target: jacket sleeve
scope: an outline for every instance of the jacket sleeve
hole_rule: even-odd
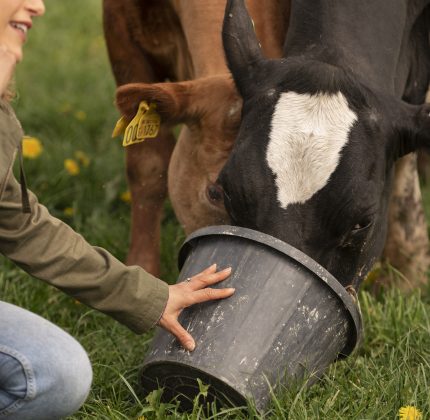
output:
[[[83,238],[66,224],[51,215],[43,205],[39,204],[35,195],[30,192],[31,214],[22,213],[20,185],[11,173],[7,180],[3,195],[0,201],[0,251],[28,273],[58,288],[91,307],[111,316],[137,333],[145,332],[156,324],[163,312],[168,298],[168,287],[166,283],[152,276],[137,266],[126,266],[102,248],[90,246]]]

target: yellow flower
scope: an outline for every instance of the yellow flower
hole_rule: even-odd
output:
[[[75,152],[74,155],[77,160],[82,166],[87,167],[89,166],[90,160],[88,156],[82,151],[79,150]]]
[[[63,212],[64,215],[70,217],[74,215],[74,208],[72,207],[68,207],[64,209]]]
[[[422,419],[422,413],[416,408],[412,406],[404,406],[399,409],[399,414],[400,420],[418,420]]]
[[[130,203],[131,201],[131,194],[129,190],[128,190],[124,192],[120,195],[121,202],[122,201],[126,203]]]
[[[64,163],[64,167],[67,172],[72,176],[76,176],[77,175],[80,173],[80,169],[78,164],[76,160],[72,159],[65,159]]]
[[[24,136],[22,142],[23,151],[23,155],[25,158],[34,159],[38,157],[42,152],[43,151],[43,147],[39,139],[32,137],[28,136]]]
[[[76,111],[74,115],[77,120],[82,121],[86,120],[87,116],[88,115],[84,112],[86,111],[78,110],[80,111]]]

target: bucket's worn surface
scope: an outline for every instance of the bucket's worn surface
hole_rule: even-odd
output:
[[[348,356],[354,348],[361,333],[361,320],[359,312],[353,300],[342,286],[324,269],[301,252],[283,242],[272,237],[252,230],[230,226],[218,226],[198,230],[187,239],[180,252],[179,264],[182,268],[179,281],[198,273],[215,261],[220,269],[229,266],[233,268],[232,276],[217,287],[236,287],[235,295],[227,299],[193,306],[181,314],[180,321],[196,340],[196,350],[191,353],[182,349],[174,337],[160,330],[153,341],[142,370],[142,385],[147,392],[164,386],[164,399],[169,400],[175,396],[180,399],[182,408],[187,409],[199,391],[196,377],[209,386],[209,399],[215,398],[224,405],[235,406],[246,406],[246,398],[253,399],[258,409],[263,409],[270,399],[270,388],[310,375],[315,377],[340,355]]]

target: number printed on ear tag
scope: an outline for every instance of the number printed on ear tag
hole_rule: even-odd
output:
[[[158,135],[161,123],[160,115],[155,111],[156,105],[152,103],[148,106],[147,101],[142,101],[139,105],[138,111],[125,130],[123,145],[125,147],[142,142],[149,138],[154,138]]]
[[[152,103],[149,106],[149,108],[142,117],[139,122],[138,130],[137,135],[137,139],[142,140],[149,138],[154,138],[158,135],[160,127],[161,121],[160,115],[156,111],[156,104]]]

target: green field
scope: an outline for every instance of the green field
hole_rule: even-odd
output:
[[[396,419],[400,407],[410,405],[418,408],[430,419],[430,292],[414,293],[406,298],[395,290],[375,298],[363,290],[360,295],[365,325],[364,341],[356,353],[345,361],[333,364],[321,381],[309,389],[282,390],[275,396],[265,416],[258,417],[251,404],[244,413],[237,410],[208,414],[207,406],[196,402],[193,412],[187,415],[178,415],[175,404],[161,404],[158,391],[146,398],[140,394],[137,376],[153,333],[138,337],[107,317],[90,309],[48,286],[32,278],[3,259],[0,280],[1,299],[16,304],[43,316],[62,327],[79,340],[88,352],[94,368],[94,381],[91,393],[86,403],[72,419],[122,419],[207,418],[362,419]],[[129,205],[119,198],[126,188],[123,148],[119,139],[111,139],[110,135],[118,115],[113,104],[115,86],[108,62],[102,33],[101,16],[101,0],[46,1],[47,15],[34,24],[26,50],[24,63],[20,64],[16,81],[18,95],[14,106],[27,134],[42,140],[43,152],[39,157],[25,162],[28,184],[54,215],[66,221],[95,245],[104,246],[120,259],[125,257],[128,245]],[[172,283],[177,278],[176,253],[184,236],[167,204],[163,230],[162,258],[163,266],[162,278]],[[65,159],[75,159],[78,151],[88,157],[89,165],[80,164],[80,173],[72,177],[64,168]]]

